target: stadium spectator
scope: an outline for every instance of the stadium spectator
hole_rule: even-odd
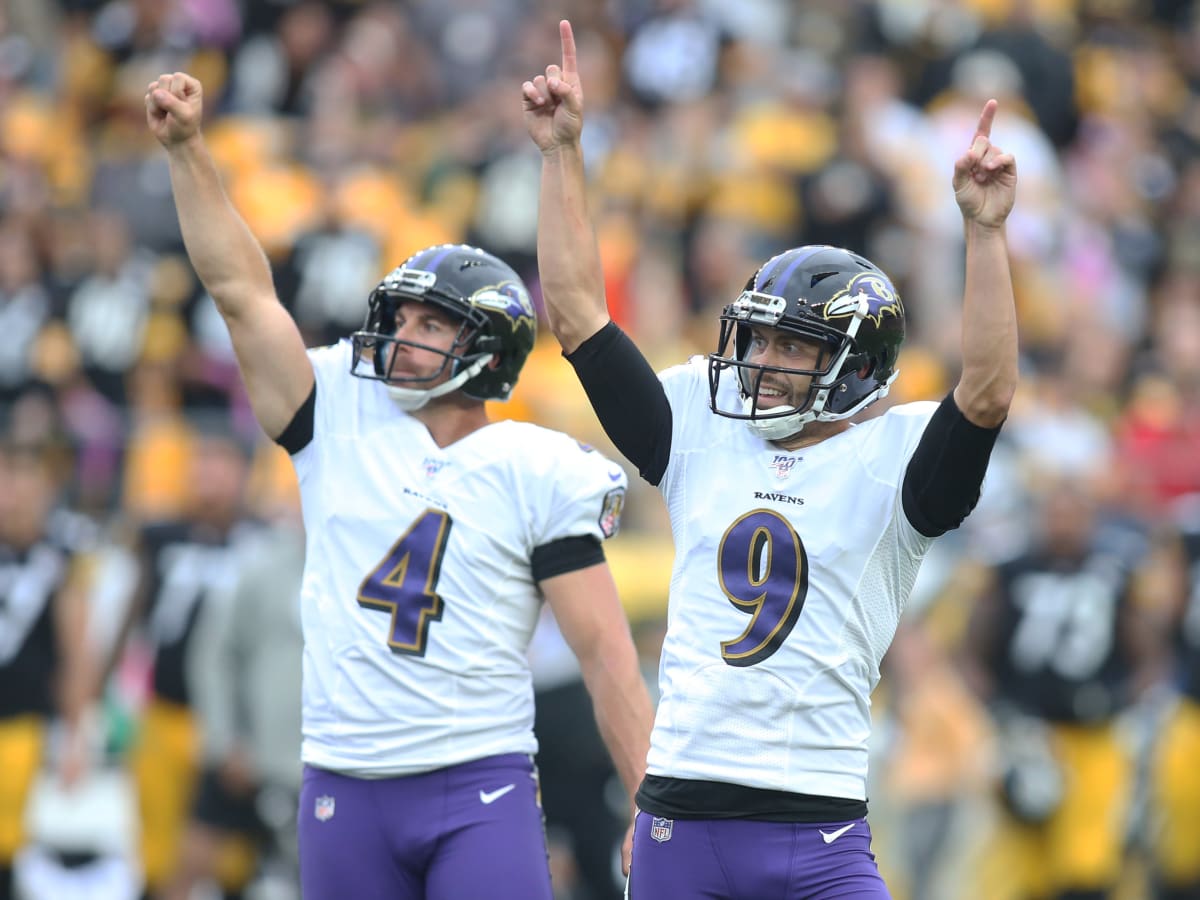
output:
[[[46,439],[32,444],[7,429],[0,441],[0,767],[5,773],[0,782],[0,899],[15,900],[14,859],[26,843],[26,803],[36,775],[49,763],[50,725],[57,720],[65,725],[59,747],[58,773],[68,786],[82,778],[89,763],[90,746],[85,726],[92,666],[87,642],[89,558],[95,540],[94,525],[62,505],[64,478],[62,447]]]
[[[994,717],[1000,753],[995,785],[999,802],[996,831],[979,864],[976,895],[989,898],[1024,897],[1075,898],[1108,896],[1120,879],[1125,829],[1133,800],[1135,765],[1119,730],[1118,719],[1151,681],[1152,662],[1162,656],[1160,619],[1166,600],[1153,594],[1168,582],[1153,571],[1162,561],[1143,525],[1102,507],[1093,479],[1056,472],[1039,483],[1038,501],[1031,513],[1040,522],[1028,551],[992,570],[984,595],[974,603],[964,658],[972,683]]]
[[[150,654],[150,691],[127,762],[136,787],[140,820],[140,851],[147,897],[163,897],[178,868],[181,842],[201,772],[201,729],[194,708],[193,685],[189,675],[189,657],[193,654],[197,622],[214,592],[227,590],[236,572],[238,556],[261,526],[250,517],[244,501],[248,468],[245,447],[218,426],[198,436],[187,450],[183,468],[188,487],[180,516],[139,523],[135,549],[141,571],[117,653],[122,653],[130,640],[144,643]],[[223,849],[229,859],[223,872],[223,888],[232,895],[242,891],[253,873],[254,849],[246,842],[231,842]]]
[[[222,848],[234,835],[250,842],[259,850],[259,875],[293,883],[298,875],[295,832],[300,782],[300,692],[302,641],[300,618],[300,578],[303,567],[304,537],[297,510],[276,512],[279,517],[239,558],[230,584],[221,586],[201,605],[187,671],[202,741],[201,776],[181,845],[178,867],[164,896],[177,900],[188,900],[197,885],[221,880]]]

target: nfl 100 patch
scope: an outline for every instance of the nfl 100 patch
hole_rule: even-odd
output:
[[[769,465],[776,473],[778,479],[786,479],[790,474],[795,465],[802,458],[783,454],[777,454]]]

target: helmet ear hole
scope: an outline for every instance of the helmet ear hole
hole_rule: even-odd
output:
[[[860,378],[866,379],[876,367],[876,361],[866,354],[858,353],[847,357],[840,368],[838,375],[840,377],[854,373]]]
[[[502,349],[502,343],[499,338],[493,335],[482,335],[475,339],[473,348],[475,352],[488,352],[499,353]]]

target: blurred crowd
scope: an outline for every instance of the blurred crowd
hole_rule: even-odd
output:
[[[226,537],[239,520],[282,531],[295,528],[295,486],[286,454],[263,439],[248,409],[224,326],[185,258],[164,155],[144,124],[145,86],[162,72],[189,71],[204,83],[207,138],[232,198],[270,255],[279,294],[312,346],[333,341],[358,327],[378,278],[417,248],[441,241],[475,242],[508,260],[538,294],[535,249],[539,160],[521,121],[520,84],[558,56],[558,18],[573,20],[589,114],[584,136],[610,309],[659,369],[715,347],[718,310],[736,296],[758,260],[793,244],[826,243],[858,249],[891,275],[905,300],[910,330],[890,402],[941,398],[956,380],[962,237],[949,177],[986,97],[1000,100],[992,138],[1019,161],[1018,201],[1008,226],[1021,331],[1022,386],[975,515],[930,556],[875,704],[881,727],[872,804],[880,861],[899,898],[1060,897],[1200,897],[1200,813],[1171,812],[1169,798],[1200,796],[1200,776],[1164,735],[1200,752],[1199,690],[1186,669],[1200,640],[1200,523],[1193,496],[1200,496],[1200,9],[1190,0],[316,0],[9,0],[0,18],[0,416],[8,473],[0,473],[0,511],[17,519],[19,468],[31,455],[45,470],[56,510],[86,523],[91,641],[121,699],[104,719],[111,762],[136,740],[157,624],[130,614],[138,546],[161,523],[206,521]],[[661,502],[645,484],[633,487],[610,557],[653,680],[672,552]],[[556,427],[613,452],[546,328],[511,401],[492,412]],[[1021,586],[1028,570],[1062,576],[1114,569],[1112,609],[1080,586],[1042,603]],[[563,897],[588,897],[578,871],[561,865]],[[1045,702],[1049,686],[1075,685],[1064,709]],[[1099,800],[1082,812],[1071,805],[1072,789]],[[1167,847],[1158,838],[1167,814],[1179,839]]]

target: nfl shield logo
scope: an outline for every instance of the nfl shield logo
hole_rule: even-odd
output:
[[[317,820],[322,821],[327,821],[333,817],[335,810],[335,798],[331,796],[325,795],[317,798],[315,802],[314,815]]]
[[[657,842],[662,843],[670,840],[673,826],[673,820],[668,818],[653,817],[651,827],[651,838]]]
[[[783,479],[787,478],[795,465],[799,458],[785,455],[776,455],[769,466],[775,470],[778,478]]]

